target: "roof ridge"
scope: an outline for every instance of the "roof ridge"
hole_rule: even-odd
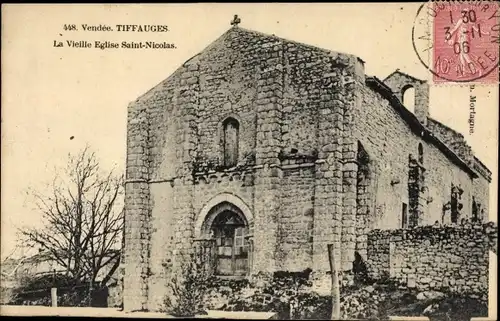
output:
[[[282,41],[291,43],[322,51],[328,54],[333,54],[331,53],[347,55],[355,57],[359,59],[364,63],[365,61],[361,58],[351,53],[343,52],[339,52],[332,49],[329,49],[315,45],[310,44],[278,36],[274,34],[270,34],[263,32],[245,28],[241,27],[237,26],[239,27],[234,27],[230,29],[238,29],[246,32],[253,33],[260,36],[276,38],[278,40],[282,40]]]
[[[130,102],[129,105],[134,104],[141,100],[145,99],[148,95],[152,93],[161,85],[169,80],[187,63],[216,44],[222,39],[231,33],[236,32],[244,32],[263,37],[272,38],[284,42],[291,43],[317,50],[329,55],[333,54],[350,56],[354,57],[358,59],[364,63],[365,61],[359,57],[351,53],[339,52],[329,49],[289,39],[271,34],[265,33],[263,32],[245,28],[238,26],[232,26],[200,51],[185,61],[166,78],[162,80],[155,85],[151,88]]]
[[[397,73],[404,75],[414,80],[419,82],[424,83],[427,81],[417,78],[413,76],[408,73],[401,71],[398,67],[396,70],[391,73],[386,77],[382,80],[384,82],[393,75]]]
[[[453,150],[446,144],[434,135],[432,131],[422,124],[418,120],[415,115],[404,106],[394,95],[392,91],[387,85],[375,76],[367,77],[368,84],[371,82],[375,82],[379,86],[384,89],[389,93],[390,97],[386,97],[389,101],[390,105],[398,112],[405,122],[407,122],[410,127],[414,126],[418,126],[421,133],[426,133],[426,135],[435,146],[439,148],[440,145],[445,151],[441,151],[446,155],[444,156],[449,156],[459,164],[456,165],[462,166],[474,175],[478,176],[476,170],[469,164],[464,160]],[[406,114],[408,115],[402,115],[402,112]],[[408,117],[412,119],[410,121]],[[396,104],[393,102],[396,101]]]
[[[187,63],[198,56],[203,52],[215,45],[217,42],[228,34],[234,29],[238,28],[240,27],[231,27],[211,42],[200,51],[195,54],[186,60],[181,64],[167,77],[163,79],[155,85],[142,94],[131,101],[128,105],[136,103],[141,100],[145,99],[148,95],[152,93],[160,86],[174,77],[178,73],[181,68],[185,67],[186,63]]]
[[[445,127],[450,130],[459,135],[463,138],[464,138],[464,135],[456,130],[440,121],[435,118],[428,116],[428,119],[432,120],[432,121],[437,123],[442,126]]]

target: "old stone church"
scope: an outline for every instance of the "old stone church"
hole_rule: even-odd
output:
[[[234,26],[204,50],[184,63],[168,78],[131,103],[128,108],[125,218],[126,222],[125,248],[124,305],[126,310],[145,309],[154,310],[161,306],[166,286],[165,266],[175,261],[179,254],[195,248],[209,251],[214,274],[223,277],[247,277],[260,272],[312,270],[329,271],[327,244],[333,243],[343,271],[351,269],[355,254],[366,255],[367,232],[373,229],[409,228],[420,225],[460,223],[464,219],[475,221],[486,219],[491,172],[474,155],[461,134],[429,116],[429,84],[397,70],[383,80],[365,75],[364,62],[361,58],[279,38]],[[408,89],[414,92],[414,113],[405,107]]]

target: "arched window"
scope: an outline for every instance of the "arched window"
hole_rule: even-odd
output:
[[[420,164],[423,164],[424,160],[423,151],[423,147],[421,143],[419,143],[418,148],[418,160]]]
[[[233,118],[227,118],[223,123],[223,161],[224,167],[228,168],[236,166],[238,161],[239,137],[239,124],[237,120]]]
[[[402,94],[402,102],[405,107],[413,113],[414,113],[415,103],[415,89],[412,85],[408,85],[404,87],[403,87],[401,92]]]

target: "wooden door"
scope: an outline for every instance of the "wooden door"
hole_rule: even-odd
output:
[[[216,269],[216,274],[224,276],[241,276],[246,275],[248,267],[248,242],[245,238],[246,234],[246,227],[225,226],[215,231],[217,256]]]
[[[235,229],[234,240],[234,245],[233,250],[234,248],[233,275],[246,275],[248,263],[248,241],[246,238],[246,227],[238,227]]]
[[[222,227],[215,231],[216,242],[217,256],[216,269],[217,275],[233,275],[233,256],[234,234],[234,228],[229,227]]]

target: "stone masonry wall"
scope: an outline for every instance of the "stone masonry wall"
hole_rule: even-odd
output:
[[[317,268],[327,270],[326,244],[335,240],[337,251],[340,247],[342,215],[342,159],[352,146],[344,146],[341,139],[343,127],[352,119],[343,117],[346,109],[353,107],[354,96],[349,94],[344,87],[358,70],[346,68],[360,63],[355,58],[249,31],[233,28],[202,52],[186,62],[167,79],[130,104],[129,110],[126,223],[125,262],[125,309],[158,309],[166,292],[166,280],[180,262],[177,257],[192,250],[194,228],[200,209],[211,199],[222,193],[231,193],[248,205],[254,216],[254,253],[252,271],[274,272],[279,264],[302,269],[310,258],[302,254],[310,250]],[[282,198],[288,194],[304,198],[305,224],[312,235],[299,245],[305,251],[277,263],[292,242],[285,242],[283,249],[277,240],[280,226],[300,230],[303,225],[289,215],[289,204],[282,209]],[[234,117],[240,124],[238,167],[228,173],[206,168],[197,173],[207,162],[221,164],[221,122],[227,117]],[[294,161],[313,165],[308,169],[297,169],[305,174],[294,178],[293,185],[281,189],[292,169],[285,167],[298,155],[305,157]],[[310,227],[313,214],[319,226]]]
[[[153,140],[161,144],[150,147],[157,153],[152,156],[152,176],[159,180],[169,180],[167,173],[168,166],[167,159],[177,158],[176,167],[168,173],[171,177],[178,177],[183,165],[178,162],[179,155],[183,155],[183,161],[193,160],[190,155],[186,155],[186,149],[196,150],[196,159],[209,160],[220,163],[221,152],[220,135],[221,131],[220,124],[225,117],[233,117],[240,122],[240,146],[239,163],[244,167],[254,165],[252,180],[254,187],[239,188],[236,182],[229,182],[227,187],[221,179],[204,195],[195,187],[193,215],[196,216],[202,202],[220,193],[229,191],[245,200],[253,208],[255,220],[255,256],[256,269],[272,269],[274,257],[279,249],[276,241],[280,209],[280,192],[278,186],[283,185],[283,171],[280,165],[287,165],[280,156],[283,151],[304,155],[309,163],[313,163],[321,156],[321,160],[315,166],[319,180],[314,194],[320,197],[312,211],[320,222],[310,241],[317,243],[316,252],[323,262],[322,268],[328,269],[324,248],[318,244],[333,241],[332,236],[336,233],[340,242],[340,228],[342,221],[342,200],[331,193],[342,194],[342,177],[340,173],[343,157],[353,157],[353,141],[347,141],[342,144],[337,136],[341,136],[343,127],[351,121],[351,117],[341,118],[347,109],[354,108],[353,88],[348,88],[350,80],[364,77],[363,70],[357,67],[360,63],[354,58],[252,32],[233,30],[186,64],[168,81],[176,86],[165,83],[157,92],[174,90],[174,94],[154,94],[166,98],[155,100],[175,107],[166,106],[166,110],[176,118],[184,119],[181,98],[197,102],[190,125],[187,129],[181,122],[169,119],[164,113],[154,119],[151,134]],[[185,139],[180,132],[188,129],[196,136],[195,146],[179,145]],[[163,137],[165,132],[178,138],[169,146]],[[346,219],[353,221],[355,208],[351,205]],[[333,215],[338,215],[336,227],[331,226]],[[246,158],[254,151],[254,164]],[[162,105],[152,105],[151,112],[160,109]],[[310,184],[310,178],[304,178],[303,184]],[[283,224],[289,224],[287,216],[283,217]],[[161,121],[171,123],[171,127],[162,125]],[[346,172],[347,178],[352,178],[353,173]],[[207,180],[200,178],[200,187]],[[353,252],[354,246],[350,246],[348,253]],[[294,122],[302,120],[300,126]]]
[[[431,117],[428,122],[428,128],[442,141],[453,150],[458,155],[465,161],[469,164],[472,165],[474,161],[471,147],[467,143],[463,135],[433,119]]]
[[[230,195],[244,204],[253,216],[253,243],[252,272],[273,272],[277,270],[303,270],[308,267],[324,272],[329,270],[327,244],[333,243],[340,268],[345,271],[351,269],[355,249],[365,251],[366,238],[356,222],[366,222],[365,232],[372,227],[396,228],[400,226],[401,202],[407,202],[408,156],[417,153],[418,142],[423,142],[428,186],[427,213],[422,221],[434,223],[450,196],[452,183],[463,187],[463,204],[471,204],[471,179],[434,148],[415,135],[384,98],[365,85],[363,61],[353,56],[329,51],[236,27],[227,32],[203,51],[187,61],[167,79],[130,104],[128,122],[125,221],[126,228],[125,247],[124,305],[126,310],[145,309],[158,310],[167,291],[166,280],[179,268],[182,255],[192,252],[202,208],[222,194]],[[239,122],[238,165],[231,169],[221,169],[223,121],[230,116]],[[359,184],[358,141],[362,143],[370,161],[362,166],[370,176]],[[365,218],[358,220],[355,215],[362,212]]]
[[[385,230],[373,230],[368,237],[368,248],[367,265],[370,277],[377,278],[387,276],[395,279],[410,287],[414,287],[420,290],[440,290],[445,289],[456,292],[488,293],[489,261],[489,250],[496,251],[497,227],[491,223],[486,223],[481,225],[451,226],[424,226],[411,229]]]
[[[148,161],[149,157],[148,148],[148,131],[149,127],[146,106],[139,104],[130,104],[128,111],[128,123],[125,198],[125,252],[123,256],[123,261],[125,265],[125,277],[128,281],[124,283],[124,304],[130,310],[141,310],[146,308],[147,304],[149,262],[150,212],[150,198],[148,181],[149,177]]]
[[[426,126],[428,125],[429,103],[429,86],[427,82],[415,78],[399,71],[396,71],[386,78],[383,82],[389,87],[390,87],[394,95],[407,106],[410,106],[409,102],[404,101],[404,97],[405,91],[409,88],[414,88],[415,92],[414,101],[414,110],[412,111],[420,122]]]
[[[424,225],[432,224],[436,221],[441,222],[444,205],[451,200],[451,184],[460,185],[464,191],[461,201],[464,205],[461,218],[471,218],[472,198],[474,192],[472,177],[453,163],[439,150],[410,129],[408,125],[391,105],[378,93],[367,87],[362,87],[363,99],[362,108],[356,109],[354,135],[363,145],[370,159],[369,169],[372,175],[371,181],[374,197],[371,201],[371,212],[368,220],[369,228],[394,229],[402,227],[402,203],[409,204],[408,180],[409,176],[409,155],[416,159],[418,154],[418,146],[420,142],[423,147],[423,167],[425,171],[425,186],[423,195],[424,205],[424,215],[420,223]],[[484,190],[481,195],[487,194]]]
[[[313,232],[314,222],[313,198],[314,192],[314,163],[310,164],[296,164],[297,168],[293,168],[294,165],[289,165],[290,169],[283,170],[283,183],[281,189],[281,208],[280,223],[278,227],[278,241],[279,247],[277,255],[279,264],[278,269],[285,271],[296,271],[303,270],[308,267],[312,269]]]
[[[256,66],[259,61],[255,54],[254,46],[244,46],[244,41],[250,41],[251,37],[247,37],[243,34],[229,33],[217,41],[217,45],[212,45],[195,58],[199,63],[199,73],[200,99],[197,108],[196,126],[199,137],[198,159],[211,161],[216,164],[222,164],[222,122],[228,117],[234,117],[239,123],[239,160],[242,161],[255,150],[256,142],[256,110],[253,105],[257,95],[256,78]]]
[[[170,182],[151,184],[151,197],[154,201],[152,208],[151,254],[150,263],[150,268],[151,274],[148,279],[149,283],[149,295],[148,309],[153,309],[163,304],[163,297],[166,292],[167,271],[165,267],[171,262],[167,260],[173,258],[175,230],[170,227],[171,222],[176,222],[174,207],[174,188]]]
[[[209,203],[210,200],[223,193],[228,193],[236,195],[253,210],[254,188],[254,183],[255,175],[252,169],[244,171],[231,171],[220,173],[215,172],[207,174],[196,174],[194,196],[194,210],[198,217],[198,215],[205,204]]]
[[[489,213],[489,187],[490,181],[480,176],[473,180],[472,192],[477,203],[480,204],[479,214],[479,218],[483,221],[487,221],[491,218],[488,217]]]

